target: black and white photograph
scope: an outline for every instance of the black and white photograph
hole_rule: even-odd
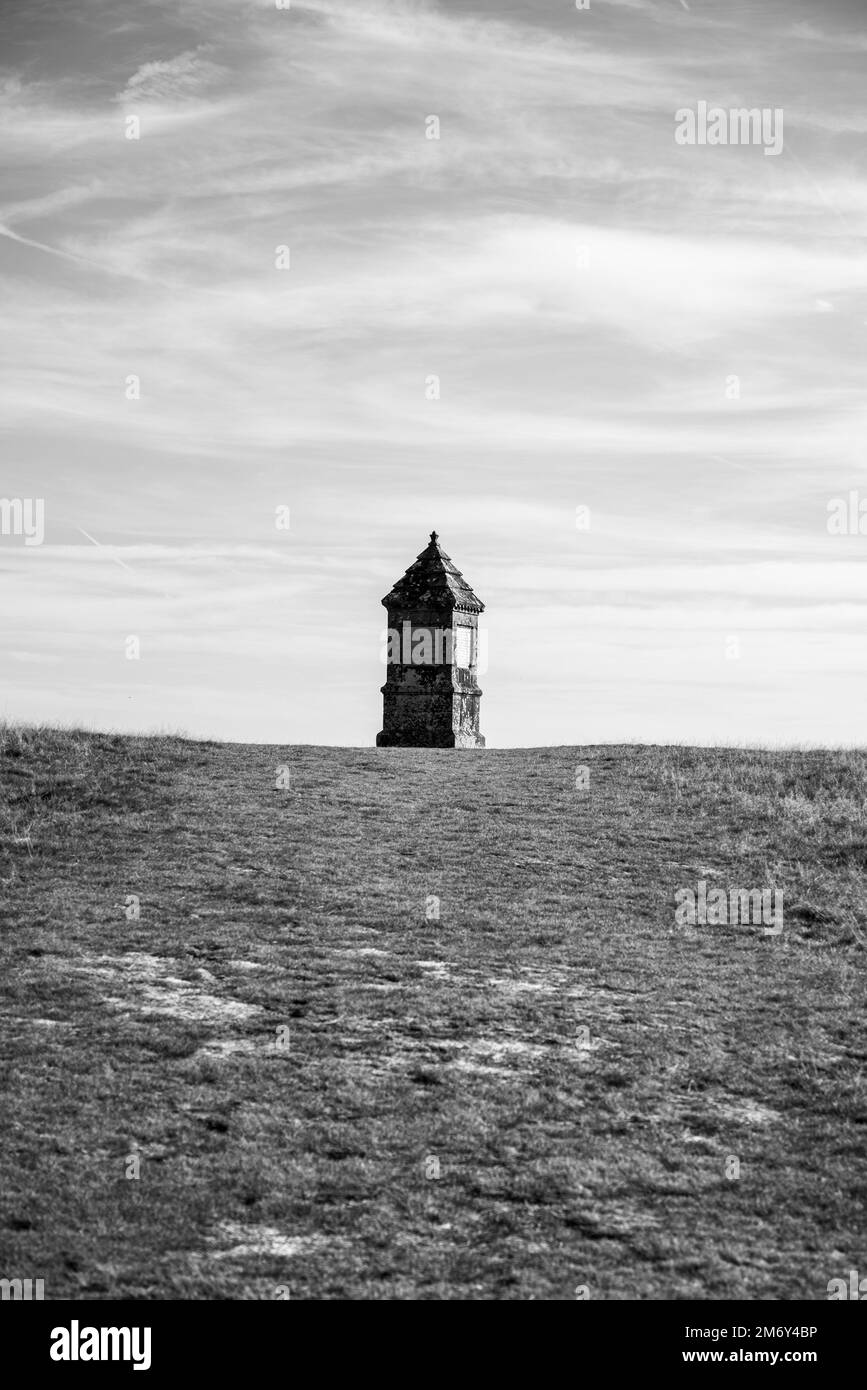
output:
[[[4,0],[0,12],[0,280],[2,284],[0,542],[0,1315],[32,1369],[87,1376],[90,1361],[166,1376],[171,1318],[285,1339],[298,1303],[569,1301],[569,1340],[646,1373],[711,1362],[830,1365],[856,1321],[827,1305],[867,1299],[867,0]]]

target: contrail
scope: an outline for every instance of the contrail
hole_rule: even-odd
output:
[[[81,527],[75,528],[89,541],[95,546],[101,549],[104,548],[99,541],[94,538]],[[128,565],[115,555],[111,555],[109,558],[113,559],[117,564],[129,572],[134,572]]]
[[[21,236],[4,225],[0,223],[0,234],[16,242],[48,253],[52,255],[78,263],[94,266],[99,269],[104,269],[95,263],[84,258],[55,248],[35,240]]]

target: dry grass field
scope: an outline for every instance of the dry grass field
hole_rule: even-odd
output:
[[[0,1173],[0,1276],[45,1278],[47,1299],[319,1299],[571,1299],[585,1290],[591,1299],[826,1299],[827,1280],[867,1266],[865,1242],[865,943],[867,939],[867,754],[610,747],[464,752],[243,746],[8,727],[0,732],[0,918],[4,1116]],[[774,938],[755,926],[674,926],[674,893],[701,880],[711,885],[783,889],[785,930]],[[589,768],[589,787],[576,790],[576,765]]]

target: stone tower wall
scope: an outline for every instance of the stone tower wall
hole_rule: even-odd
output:
[[[382,688],[384,700],[383,728],[377,739],[377,746],[484,747],[479,731],[479,701],[481,694],[476,682],[474,665],[468,668],[456,664],[405,664],[401,661],[389,663],[386,683]],[[475,614],[437,611],[426,608],[389,612],[389,629],[401,635],[404,622],[409,621],[414,629],[456,631],[459,627],[469,631],[474,657],[477,643],[477,618]],[[459,639],[453,637],[453,656],[458,654]]]

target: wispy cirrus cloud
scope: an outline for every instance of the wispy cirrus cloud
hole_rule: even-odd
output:
[[[124,89],[118,96],[118,102],[124,106],[140,103],[178,103],[197,97],[229,76],[228,69],[211,61],[199,50],[191,50],[168,59],[143,63],[128,80]]]

